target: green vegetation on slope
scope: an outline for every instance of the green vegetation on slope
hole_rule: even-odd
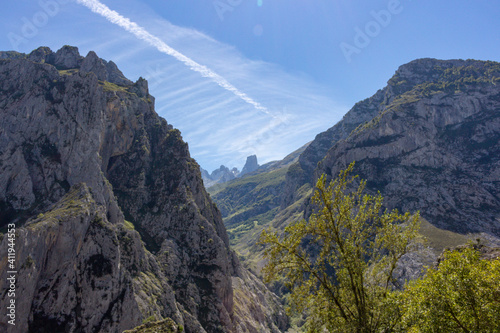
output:
[[[500,63],[491,61],[468,61],[462,66],[454,66],[446,68],[438,64],[435,65],[429,70],[422,72],[414,71],[417,77],[423,75],[428,78],[424,84],[415,84],[415,82],[408,82],[406,78],[401,77],[398,73],[389,80],[388,84],[393,87],[399,92],[408,91],[408,87],[412,87],[416,92],[420,92],[426,95],[430,95],[437,92],[449,92],[453,93],[471,86],[475,86],[483,83],[487,84],[491,83],[495,84],[500,81]],[[427,58],[415,61],[409,64],[419,67],[418,63],[427,61]]]
[[[316,186],[313,202],[317,208],[308,221],[302,220],[285,228],[285,233],[262,232],[262,244],[266,245],[265,254],[269,262],[263,270],[265,278],[270,282],[285,283],[292,292],[288,298],[288,312],[298,320],[305,314],[307,332],[350,332],[355,333],[396,332],[500,332],[500,249],[487,248],[479,243],[445,252],[437,267],[428,269],[423,277],[406,285],[406,290],[398,290],[393,273],[400,258],[417,244],[418,215],[401,215],[397,212],[382,212],[382,198],[379,194],[374,197],[362,193],[367,182],[361,181],[357,191],[348,191],[354,184],[354,177],[347,177],[353,168],[353,164],[326,188],[325,177],[321,177]],[[422,233],[431,235],[429,242],[437,248],[464,241],[465,237],[435,228],[425,221]]]
[[[500,332],[500,259],[490,260],[481,259],[478,251],[471,248],[466,248],[461,250],[445,252],[443,260],[436,269],[429,269],[424,277],[409,284],[403,294],[403,321],[402,326],[409,332]]]
[[[239,244],[242,236],[250,232],[254,231],[256,227],[265,225],[273,219],[278,211],[280,197],[279,195],[282,190],[284,185],[287,167],[267,172],[236,179],[232,181],[222,184],[218,184],[208,189],[209,192],[221,211],[232,245]]]
[[[75,74],[79,72],[79,69],[77,68],[73,69],[61,70],[58,70],[58,71],[60,75],[64,75],[69,76]]]
[[[290,167],[298,157],[299,152],[303,151],[306,147],[302,147],[298,151],[291,154],[282,161],[270,163],[264,172],[253,174],[224,183],[215,185],[209,188],[208,191],[220,210],[229,236],[232,248],[237,252],[243,264],[258,276],[264,263],[262,245],[257,244],[262,231],[266,229],[280,230],[291,221],[296,221],[302,218],[305,204],[312,192],[311,186],[307,185],[300,189],[297,194],[297,201],[293,204],[281,210],[281,196],[284,190],[286,175]]]
[[[170,319],[165,319],[165,320],[154,322],[149,322],[135,328],[131,330],[124,331],[123,333],[178,333],[183,332],[182,326],[178,326]]]
[[[350,174],[354,166],[353,162],[339,177],[328,185],[324,176],[317,182],[313,202],[318,208],[308,221],[302,220],[286,227],[283,238],[277,233],[262,232],[262,243],[268,246],[265,251],[266,256],[269,261],[263,271],[265,279],[269,282],[283,278],[286,285],[291,291],[290,308],[293,313],[308,313],[307,326],[310,331],[319,332],[325,329],[329,332],[382,332],[391,331],[398,319],[393,302],[391,291],[395,286],[393,274],[401,257],[410,251],[418,234],[419,223],[418,213],[412,216],[408,213],[401,215],[396,211],[382,212],[382,195],[372,196],[363,193],[367,181],[361,181],[356,191],[348,191],[357,181]]]
[[[120,91],[130,93],[128,87],[122,86],[112,83],[108,81],[99,81],[99,84],[103,87],[104,91]]]
[[[454,248],[458,246],[466,244],[469,241],[475,238],[479,237],[479,235],[465,235],[446,230],[440,229],[436,227],[431,224],[425,219],[421,218],[420,234],[425,237],[426,241],[425,245],[430,247],[437,255],[441,254],[445,249],[450,248]]]

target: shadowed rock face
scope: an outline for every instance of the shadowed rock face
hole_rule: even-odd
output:
[[[70,331],[93,332],[118,332],[135,327],[148,317],[158,319],[171,318],[188,332],[233,332],[239,318],[233,315],[233,291],[231,277],[242,273],[239,263],[229,248],[228,238],[218,210],[205,192],[197,163],[190,157],[187,144],[183,142],[180,133],[154,112],[154,98],[148,94],[147,81],[140,79],[134,83],[126,79],[114,64],[98,58],[93,52],[82,58],[75,47],[66,47],[54,53],[47,48],[39,48],[29,55],[0,52],[0,228],[14,222],[17,227],[16,245],[19,294],[16,327],[8,326],[8,332],[47,332]],[[7,266],[7,237],[3,236],[0,246],[0,289],[5,290]],[[1,294],[0,307],[5,309],[9,301],[7,294]]]

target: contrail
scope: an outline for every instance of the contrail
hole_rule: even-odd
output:
[[[223,88],[231,92],[235,95],[254,107],[258,110],[274,117],[266,108],[235,87],[224,78],[205,66],[198,63],[169,46],[159,38],[151,34],[139,25],[103,4],[97,0],[75,0],[79,3],[87,7],[93,12],[102,16],[112,23],[116,24],[157,49],[161,52],[171,56],[182,62],[192,70],[199,73],[204,77],[209,78]]]

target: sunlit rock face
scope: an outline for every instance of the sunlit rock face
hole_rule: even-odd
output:
[[[417,211],[435,226],[460,233],[483,232],[500,237],[500,64],[494,62],[422,59],[400,67],[385,89],[379,92],[381,103],[372,105],[378,108],[377,116],[361,125],[346,138],[334,144],[319,164],[314,176],[325,173],[333,177],[351,161],[356,161],[355,173],[368,181],[368,189],[381,192],[388,207],[413,212]]]

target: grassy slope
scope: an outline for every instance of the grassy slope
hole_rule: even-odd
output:
[[[282,168],[272,171],[258,174],[236,179],[227,183],[222,184],[218,184],[208,189],[209,193],[220,209],[233,246],[239,244],[240,238],[248,233],[252,233],[258,226],[262,226],[268,224],[274,217],[278,211],[279,203],[279,194],[284,184],[287,168]]]
[[[466,244],[470,240],[471,240],[480,236],[473,234],[465,235],[446,230],[440,229],[436,227],[431,224],[425,219],[421,218],[421,223],[420,234],[426,238],[426,246],[428,246],[439,255],[444,249],[449,248],[454,248],[461,245]]]

